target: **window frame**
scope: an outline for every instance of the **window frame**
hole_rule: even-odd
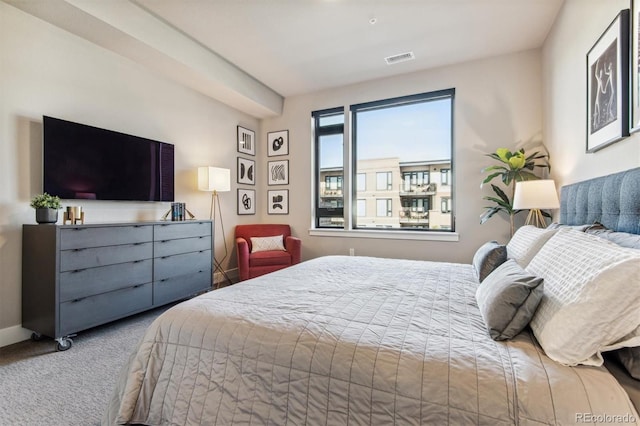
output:
[[[455,198],[455,174],[450,172],[455,169],[455,88],[446,89],[404,96],[328,109],[313,111],[314,125],[315,161],[316,167],[313,182],[314,192],[319,191],[319,144],[320,136],[328,134],[320,131],[319,118],[324,115],[335,114],[344,114],[344,122],[338,125],[333,125],[341,128],[344,140],[342,148],[344,161],[343,172],[343,227],[319,226],[320,216],[318,206],[320,199],[317,193],[314,198],[314,211],[316,215],[313,221],[314,225],[310,231],[310,235],[325,236],[334,236],[412,240],[458,241],[459,236],[456,231],[456,225],[455,206],[453,202]],[[451,192],[448,196],[451,218],[449,227],[438,229],[410,228],[391,228],[377,229],[369,227],[357,226],[357,214],[358,190],[363,191],[358,188],[357,145],[356,137],[357,131],[357,112],[369,109],[380,109],[397,106],[434,101],[440,99],[448,99],[450,103],[450,134],[451,154],[449,159],[448,178],[447,185],[451,186]],[[427,184],[433,183],[434,177],[431,171],[427,171]],[[367,186],[365,177],[365,190],[372,191]],[[431,209],[434,203],[434,199],[429,202]],[[404,181],[402,174],[399,180]]]
[[[320,229],[348,229],[343,225],[342,227],[332,226],[323,226],[319,223],[321,218],[340,218],[344,219],[345,192],[343,188],[343,192],[343,207],[328,208],[320,206],[320,197],[321,197],[319,185],[320,179],[320,143],[321,137],[341,134],[343,137],[343,152],[344,150],[344,134],[346,114],[344,107],[336,107],[312,112],[313,127],[314,133],[314,152],[315,156],[314,167],[314,204],[314,227]],[[341,113],[345,118],[342,123],[321,126],[320,122],[322,118],[334,115],[340,115]],[[342,172],[342,177],[343,187],[345,179],[345,169],[343,161]]]

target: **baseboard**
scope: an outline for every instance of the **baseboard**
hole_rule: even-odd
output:
[[[8,328],[0,329],[0,347],[6,346],[26,340],[30,338],[32,332],[26,329],[19,325],[15,326],[9,327]]]
[[[215,272],[213,277],[214,279],[214,284],[216,287],[220,285],[229,285],[229,283],[225,283],[226,279],[224,275],[220,272]],[[239,281],[239,276],[238,267],[233,269],[227,270],[225,272],[233,284]]]

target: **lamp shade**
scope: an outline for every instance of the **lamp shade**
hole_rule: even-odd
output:
[[[230,186],[231,184],[230,169],[207,166],[198,168],[198,189],[202,191],[206,191],[227,192],[231,190]]]
[[[521,181],[516,183],[513,205],[513,208],[518,210],[527,209],[555,209],[559,208],[559,202],[555,185],[554,180],[532,180],[528,181]]]

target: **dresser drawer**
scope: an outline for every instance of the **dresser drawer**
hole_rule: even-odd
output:
[[[153,289],[153,302],[156,307],[176,300],[187,298],[204,291],[211,290],[212,278],[211,269],[207,269],[195,273],[164,279],[154,282]]]
[[[187,238],[211,235],[211,222],[193,222],[195,223],[187,222],[180,222],[178,223],[171,223],[156,225],[154,227],[154,239],[155,241],[179,238]]]
[[[96,247],[136,243],[143,242],[150,242],[153,238],[153,225],[130,225],[128,226],[88,227],[78,227],[61,229],[60,234],[60,250],[66,250],[80,248]]]
[[[60,335],[65,335],[111,321],[148,308],[152,307],[152,283],[131,287],[77,300],[60,303]]]
[[[197,252],[168,256],[159,257],[154,260],[154,281],[158,281],[164,279],[177,276],[184,275],[197,271],[203,271],[211,268],[212,263],[211,250],[205,250]]]
[[[154,243],[154,257],[160,257],[191,252],[205,250],[211,250],[211,235],[191,238],[171,239],[156,241]]]
[[[124,245],[65,250],[60,253],[60,271],[63,272],[73,270],[103,266],[145,259],[149,259],[153,257],[153,244],[150,242]]]
[[[77,270],[65,272],[60,274],[59,283],[59,298],[60,302],[68,301],[111,291],[140,284],[149,283],[152,281],[152,260],[150,259],[136,261],[102,267]]]

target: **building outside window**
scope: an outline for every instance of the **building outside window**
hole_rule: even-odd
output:
[[[352,119],[350,133],[346,139],[344,132],[345,113],[342,108],[314,112],[316,155],[316,187],[319,195],[334,182],[325,180],[326,176],[340,176],[341,194],[338,200],[320,196],[315,210],[317,227],[340,227],[348,229],[372,229],[437,230],[452,231],[454,225],[452,198],[454,188],[451,181],[453,141],[453,111],[454,89],[440,91],[349,106]],[[352,200],[352,205],[343,205],[346,199]],[[348,164],[344,164],[343,158],[349,158]]]

